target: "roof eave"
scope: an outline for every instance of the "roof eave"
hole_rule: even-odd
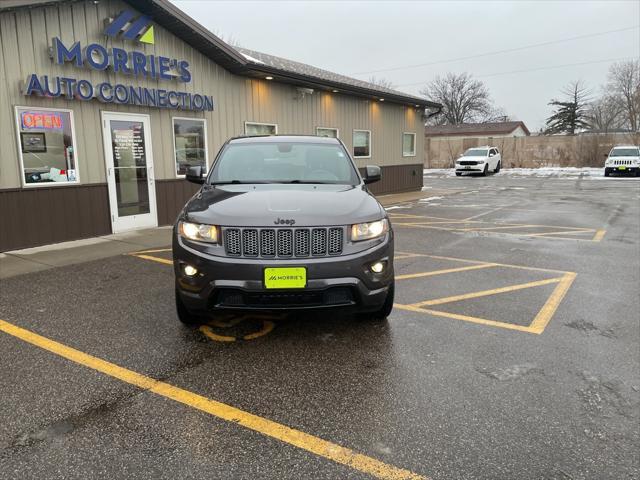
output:
[[[341,93],[347,93],[369,99],[378,99],[382,98],[386,101],[425,108],[438,108],[442,105],[412,96],[406,96],[357,86],[345,83],[321,79],[311,76],[283,70],[266,65],[262,65],[252,62],[248,62],[246,66],[238,73],[253,77],[263,74],[274,76],[274,81],[329,90],[337,90]]]

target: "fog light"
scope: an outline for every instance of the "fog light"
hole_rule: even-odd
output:
[[[385,266],[385,262],[381,261],[375,262],[377,263],[372,264],[370,268],[372,272],[376,273],[380,273],[384,270]]]
[[[189,265],[187,265],[183,267],[184,274],[189,277],[191,277],[195,276],[198,272],[198,270],[196,268]]]

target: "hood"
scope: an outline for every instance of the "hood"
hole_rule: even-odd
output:
[[[634,161],[638,161],[640,160],[640,156],[608,156],[606,161],[616,161],[623,160]]]
[[[184,218],[192,222],[228,226],[249,226],[264,227],[287,226],[315,226],[344,225],[377,220],[385,216],[384,210],[373,196],[360,185],[318,185],[259,184],[247,185],[204,186],[185,206],[183,213]]]
[[[488,157],[486,156],[462,156],[458,158],[457,161],[483,161],[487,160]]]

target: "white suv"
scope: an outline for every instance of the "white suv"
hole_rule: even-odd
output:
[[[640,149],[638,146],[628,145],[620,145],[612,148],[612,149],[606,157],[604,176],[608,176],[613,172],[635,174],[635,176],[640,176]]]
[[[455,171],[456,176],[460,176],[464,173],[480,173],[485,177],[489,171],[496,173],[500,171],[501,165],[501,155],[497,147],[484,146],[471,148],[466,151],[456,160]]]

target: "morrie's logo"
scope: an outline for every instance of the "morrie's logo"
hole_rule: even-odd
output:
[[[154,29],[151,23],[151,18],[143,14],[135,19],[136,15],[133,11],[125,10],[118,15],[115,19],[109,19],[104,22],[107,23],[104,34],[111,37],[115,37],[122,33],[124,38],[130,40],[137,40],[143,43],[154,44]]]
[[[295,224],[295,220],[293,219],[283,219],[279,218],[273,222],[276,225],[293,225]]]

